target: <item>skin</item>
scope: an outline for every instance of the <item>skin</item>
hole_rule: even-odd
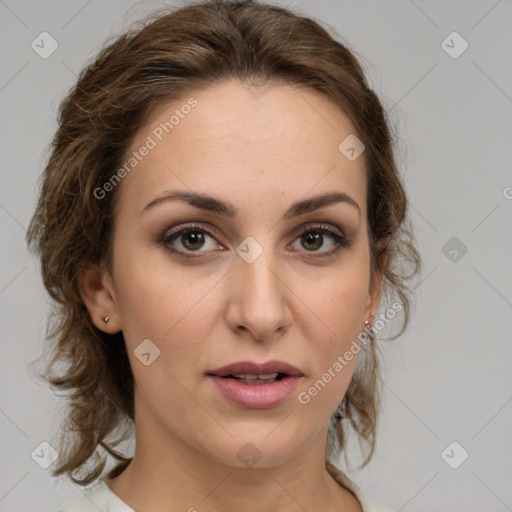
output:
[[[350,346],[379,309],[382,279],[370,274],[370,257],[367,233],[366,176],[364,154],[351,162],[337,149],[341,141],[355,130],[341,110],[329,99],[311,90],[278,85],[254,90],[234,80],[191,94],[199,103],[118,185],[112,274],[92,264],[80,277],[81,294],[96,327],[111,334],[123,330],[135,382],[136,451],[132,462],[120,476],[106,483],[131,508],[153,512],[181,510],[265,512],[269,511],[362,510],[354,495],[335,481],[325,468],[327,422],[346,392],[357,361],[357,354],[306,406],[298,401],[297,394],[308,389]],[[284,360],[298,367],[304,374],[295,392],[284,402],[268,409],[248,409],[226,401],[205,373],[231,362],[243,360],[266,361],[270,359]],[[239,212],[232,220],[179,201],[166,201],[141,214],[146,204],[170,189],[200,192],[233,204]],[[335,190],[346,193],[356,201],[361,211],[342,201],[285,221],[281,215],[292,202]],[[179,251],[204,255],[189,261],[155,242],[165,231],[191,222],[215,229],[215,239],[204,233],[204,245],[184,235],[167,244]],[[300,235],[301,227],[317,227],[320,223],[347,236],[352,245],[323,260],[318,254],[328,254],[336,245],[326,234],[315,243]],[[146,125],[138,131],[128,153],[141,147],[157,125],[169,119],[174,110],[187,102],[166,103],[153,111]],[[236,253],[236,248],[248,236],[254,237],[264,252],[250,264]],[[133,353],[144,339],[149,339],[160,349],[160,356],[146,367]],[[254,467],[246,467],[236,454],[248,441],[257,447],[261,457]],[[110,316],[108,325],[101,319]]]

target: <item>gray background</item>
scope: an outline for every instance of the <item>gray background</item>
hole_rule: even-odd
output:
[[[361,58],[369,77],[400,130],[399,155],[411,202],[412,219],[425,265],[414,292],[416,303],[409,328],[401,338],[384,345],[384,401],[376,454],[365,470],[354,469],[361,460],[353,443],[349,476],[368,494],[399,511],[512,511],[512,444],[510,436],[512,418],[511,321],[512,295],[511,263],[512,173],[511,154],[512,138],[512,4],[511,0],[451,1],[400,0],[374,1],[297,0],[285,3],[312,16],[343,38]],[[1,247],[0,310],[2,390],[0,394],[0,511],[52,511],[81,491],[70,481],[55,479],[31,459],[31,454],[43,441],[50,441],[57,425],[61,402],[31,376],[30,364],[41,352],[48,306],[39,273],[38,262],[26,252],[24,236],[36,199],[38,177],[45,164],[48,142],[56,127],[55,108],[85,62],[97,52],[105,39],[163,2],[98,1],[26,1],[0,0],[1,67],[0,74],[1,141],[2,145],[0,204]],[[30,46],[42,31],[48,31],[60,46],[51,56],[43,60]],[[456,30],[470,45],[458,58],[453,58],[441,47],[444,40]],[[453,440],[460,444],[443,458],[441,454]],[[463,448],[470,456],[456,470],[449,466],[460,463]],[[452,52],[461,48],[460,41],[454,41]],[[443,247],[454,236],[455,246]]]

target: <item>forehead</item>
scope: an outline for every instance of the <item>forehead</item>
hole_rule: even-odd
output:
[[[335,189],[357,196],[360,207],[365,208],[366,176],[364,154],[351,162],[339,148],[340,143],[355,132],[350,120],[332,100],[314,90],[287,85],[273,86],[255,89],[236,81],[230,81],[184,95],[180,100],[164,103],[153,109],[144,125],[139,129],[125,156],[125,163],[137,153],[137,162],[121,181],[120,202],[140,211],[146,203],[163,191],[175,188],[190,189],[223,197],[243,196],[243,191],[261,194],[272,191],[286,201],[285,196],[295,197]]]

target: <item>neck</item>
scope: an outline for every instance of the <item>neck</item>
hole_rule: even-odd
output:
[[[301,447],[301,452],[277,464],[265,463],[247,467],[227,464],[205,452],[197,449],[157,422],[147,420],[152,414],[147,410],[139,416],[146,418],[145,422],[138,422],[136,413],[136,449],[132,461],[122,474],[115,478],[107,481],[109,488],[131,508],[147,512],[198,511],[226,512],[243,510],[247,512],[267,512],[272,509],[284,512],[300,512],[316,510],[331,511],[360,511],[356,498],[330,475],[325,466],[325,456],[327,428],[323,429],[305,446]]]

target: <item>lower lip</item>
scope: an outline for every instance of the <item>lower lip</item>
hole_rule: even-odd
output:
[[[208,375],[218,387],[224,397],[236,404],[244,407],[258,409],[273,407],[284,401],[296,388],[302,376],[289,376],[277,381],[267,384],[251,385],[245,384],[231,378],[225,378],[214,375]]]

